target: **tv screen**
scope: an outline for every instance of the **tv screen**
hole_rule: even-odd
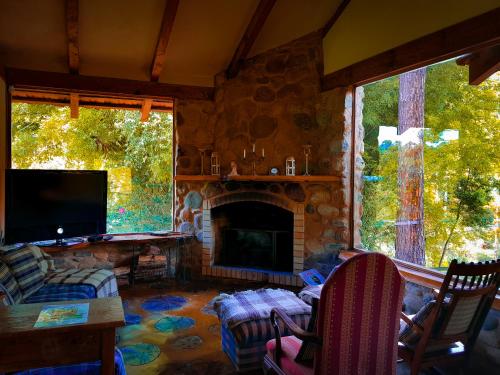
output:
[[[9,244],[66,238],[80,236],[102,234],[106,233],[107,187],[107,171],[42,170],[33,170],[11,169],[6,171],[5,238],[5,243]]]

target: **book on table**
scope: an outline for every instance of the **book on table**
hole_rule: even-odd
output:
[[[89,303],[83,303],[79,304],[49,305],[43,306],[43,307],[34,326],[36,328],[47,328],[70,325],[83,324],[88,321],[89,307]]]

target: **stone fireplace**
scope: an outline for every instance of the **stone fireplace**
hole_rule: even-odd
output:
[[[322,33],[314,33],[248,59],[243,64],[238,76],[227,80],[223,71],[217,75],[215,81],[215,96],[213,100],[175,100],[175,183],[174,226],[176,230],[195,234],[198,240],[194,250],[192,274],[203,278],[219,277],[266,281],[284,285],[303,285],[297,273],[305,269],[320,268],[349,243],[349,211],[350,191],[352,92],[349,88],[340,88],[326,92],[321,91],[322,53]],[[314,177],[325,177],[315,180],[285,178],[284,174],[286,157],[295,156],[297,177],[304,174],[304,144],[312,144],[309,171]],[[217,152],[221,162],[220,177],[210,175],[210,151]],[[276,226],[265,220],[247,220],[249,216],[261,214],[262,209],[282,223]],[[254,175],[251,161],[243,156],[243,150],[251,151],[255,143],[259,158]],[[236,161],[240,175],[238,179],[224,178],[230,171],[230,161]],[[277,167],[280,172],[276,179],[269,175],[270,167]],[[355,157],[357,174],[362,166],[362,159]],[[362,114],[356,107],[356,121],[361,120]],[[291,241],[291,259],[283,248],[289,250]],[[206,150],[203,164],[201,150]],[[355,185],[355,199],[360,199]],[[266,158],[260,158],[262,148]]]
[[[281,284],[296,285],[299,281],[296,275],[303,270],[304,254],[304,206],[271,193],[247,191],[220,195],[203,201],[203,248],[202,271],[203,275],[229,277],[252,280],[269,280]]]

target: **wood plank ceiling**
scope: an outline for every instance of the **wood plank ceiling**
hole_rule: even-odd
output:
[[[141,121],[147,121],[151,111],[172,111],[172,97],[189,98],[211,98],[214,75],[225,70],[228,77],[235,77],[243,60],[254,55],[282,44],[313,31],[330,28],[349,1],[316,0],[312,2],[297,0],[215,0],[151,0],[147,2],[136,0],[83,1],[75,0],[47,0],[42,4],[34,0],[20,2],[2,3],[0,11],[0,62],[13,69],[8,69],[13,102],[43,103],[70,106],[72,117],[77,117],[79,106],[94,108],[120,108],[141,110]],[[66,57],[62,56],[60,46],[47,48],[47,40],[66,41]]]

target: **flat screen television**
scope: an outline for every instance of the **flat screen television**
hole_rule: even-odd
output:
[[[60,245],[62,238],[102,234],[106,233],[107,193],[107,171],[45,170],[36,170],[10,169],[6,171],[5,208],[5,244],[51,240],[57,240]]]

